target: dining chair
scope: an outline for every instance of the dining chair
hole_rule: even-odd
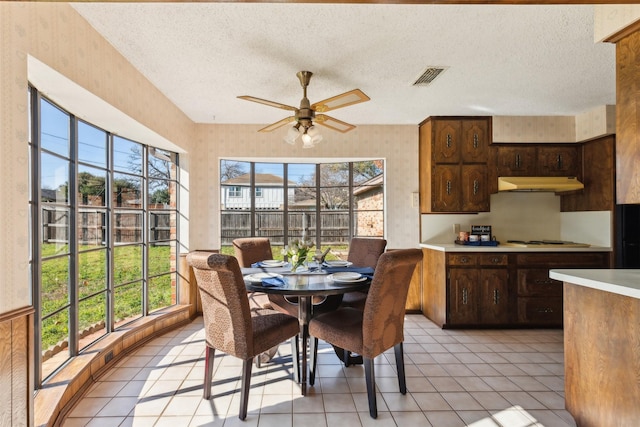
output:
[[[375,269],[380,256],[384,253],[387,243],[386,239],[370,238],[363,238],[353,237],[350,242],[347,261],[352,262],[354,266],[361,267],[370,267]],[[351,292],[345,294],[342,299],[342,305],[354,307],[362,309],[364,306],[366,298],[366,292]]]
[[[255,263],[273,258],[272,250],[269,238],[263,237],[250,237],[246,238],[237,238],[232,241],[232,245],[234,249],[234,254],[241,268],[249,268]],[[271,304],[267,295],[260,292],[253,292],[248,294],[251,307],[257,307],[272,308]]]
[[[363,311],[352,307],[341,307],[337,310],[313,317],[309,324],[309,333],[311,337],[311,354],[309,384],[314,385],[317,362],[318,339],[322,339],[330,344],[361,355],[363,359],[370,414],[372,418],[377,418],[377,406],[375,385],[374,358],[391,348],[394,348],[400,393],[406,394],[406,384],[403,353],[405,305],[412,276],[417,264],[422,261],[422,251],[418,249],[402,249],[382,254],[378,261]]]
[[[212,383],[214,355],[217,350],[239,358],[243,361],[239,418],[243,421],[246,417],[252,367],[252,361],[255,357],[290,338],[296,337],[299,332],[298,318],[270,309],[262,308],[250,308],[244,280],[236,257],[197,251],[187,254],[187,260],[193,269],[202,301],[205,336],[205,369],[203,399],[210,399]],[[292,338],[292,359],[296,371],[299,358],[298,347]]]

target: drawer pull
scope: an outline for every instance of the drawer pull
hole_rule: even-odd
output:
[[[470,259],[469,257],[465,256],[464,256],[460,258],[460,262],[464,264],[469,263]]]
[[[552,313],[555,311],[551,308],[547,307],[548,308],[542,308],[537,310],[538,313]]]
[[[555,282],[551,279],[538,279],[533,281],[535,282],[533,283],[538,284],[552,284]]]
[[[491,260],[492,263],[495,264],[499,264],[501,260],[499,257],[493,257]]]

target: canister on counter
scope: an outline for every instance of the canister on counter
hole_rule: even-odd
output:
[[[459,241],[468,241],[470,233],[467,231],[460,231],[459,234],[459,238],[458,236]]]

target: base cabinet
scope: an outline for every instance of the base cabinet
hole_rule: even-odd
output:
[[[520,253],[444,252],[423,248],[422,313],[441,327],[447,328],[468,327],[563,327],[563,300],[562,283],[549,278],[549,270],[560,268],[609,268],[609,252],[581,252]]]

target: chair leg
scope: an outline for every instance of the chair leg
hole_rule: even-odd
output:
[[[370,415],[373,419],[377,418],[377,406],[375,384],[374,359],[367,358],[363,357],[366,385],[368,397],[369,409]]]
[[[205,372],[203,390],[203,398],[208,400],[211,396],[211,388],[213,368],[215,349],[210,347],[206,344],[205,355]]]
[[[343,357],[342,359],[345,366],[345,367],[349,367],[350,365],[350,351],[345,349],[343,351]]]
[[[399,389],[402,394],[406,394],[406,382],[404,360],[403,343],[401,342],[394,346],[395,357],[398,376],[399,385]]]
[[[300,362],[299,339],[299,335],[295,335],[295,336],[291,338],[291,346],[292,358],[293,370],[294,380],[296,383],[300,383]]]
[[[318,338],[310,337],[310,364],[309,383],[312,387],[315,382],[315,376],[317,364],[317,356]]]
[[[248,401],[250,386],[252,366],[252,359],[247,360],[243,360],[243,369],[241,383],[241,399],[239,417],[243,421],[246,417],[247,413]]]

